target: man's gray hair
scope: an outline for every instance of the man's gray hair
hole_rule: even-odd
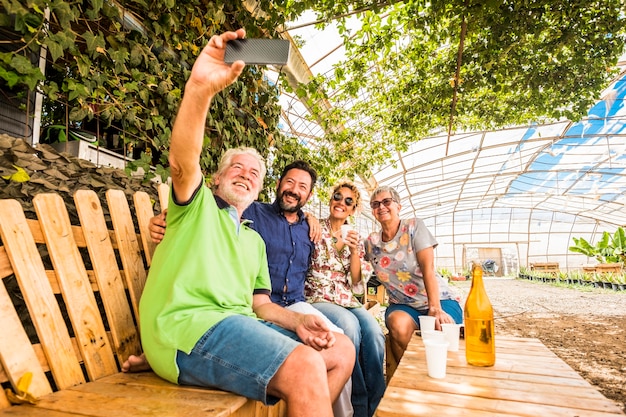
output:
[[[260,155],[256,149],[249,147],[238,147],[229,149],[223,154],[218,165],[217,171],[215,175],[220,175],[231,165],[233,157],[244,154],[250,155],[257,159],[259,163],[261,184],[262,184],[267,171],[265,163],[265,159]]]
[[[370,201],[374,200],[376,196],[384,192],[386,192],[390,193],[391,197],[396,203],[400,203],[400,196],[398,192],[392,187],[388,186],[379,186],[379,187],[375,189],[372,193],[370,197]]]

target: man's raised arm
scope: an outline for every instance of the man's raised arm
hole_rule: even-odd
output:
[[[202,180],[199,159],[202,148],[207,114],[213,97],[223,89],[234,82],[241,73],[245,65],[243,61],[237,61],[230,65],[224,62],[224,56],[227,42],[239,38],[245,38],[245,32],[242,28],[234,32],[227,32],[220,35],[212,36],[193,66],[190,77],[186,84],[184,94],[173,128],[170,148],[169,161],[173,185],[173,191],[177,202],[187,202]]]

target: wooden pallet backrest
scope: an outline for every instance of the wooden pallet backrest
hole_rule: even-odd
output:
[[[14,277],[19,287],[17,299],[22,298],[35,331],[27,331],[28,321],[15,297],[11,298],[4,284],[0,286],[0,382],[9,381],[15,387],[19,378],[30,371],[34,376],[28,391],[37,396],[119,372],[119,365],[131,354],[139,354],[141,350],[137,325],[138,303],[147,275],[146,269],[154,246],[150,244],[147,229],[149,218],[153,215],[150,197],[145,192],[136,192],[134,199],[141,236],[137,235],[128,202],[123,191],[110,190],[105,193],[114,231],[108,230],[99,199],[93,191],[78,191],[74,197],[81,226],[71,224],[63,199],[58,194],[38,194],[33,200],[38,220],[26,219],[20,203],[14,200],[0,200],[0,274],[3,284]],[[4,392],[0,389],[0,407],[9,406]],[[46,375],[49,371],[53,382],[52,387]],[[41,258],[47,252],[49,259]]]

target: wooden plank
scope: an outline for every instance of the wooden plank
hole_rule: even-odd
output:
[[[113,340],[114,349],[121,364],[131,354],[138,355],[142,352],[139,337],[127,299],[123,281],[111,242],[99,197],[92,190],[78,190],[73,197],[83,230],[95,277],[97,282]]]
[[[52,390],[40,365],[39,361],[12,303],[5,286],[0,284],[0,327],[2,330],[0,333],[0,362],[8,377],[13,387],[15,388],[19,379],[29,371],[34,375],[28,391],[36,397],[51,393]]]
[[[46,241],[47,247],[58,278],[68,315],[70,319],[89,378],[93,380],[118,372],[117,365],[100,314],[94,295],[91,289],[83,261],[74,239],[68,214],[63,199],[57,194],[42,193],[37,195],[33,199],[33,204],[37,213]]]
[[[5,249],[4,246],[0,246],[0,279],[3,278],[10,276],[13,274],[13,269],[10,263],[10,261]]]
[[[162,379],[152,372],[143,372],[139,373],[120,373],[109,376],[98,381],[100,383],[104,383],[128,385],[139,385],[145,387],[158,387],[162,389],[175,389],[195,390],[202,393],[210,391],[224,395],[231,395],[236,396],[236,394],[229,393],[219,390],[208,390],[207,388],[187,386],[183,387],[178,386]],[[264,405],[260,402],[256,402],[256,410],[249,416],[262,417],[279,417],[286,416],[286,405],[283,400],[278,402],[275,406],[268,406]],[[232,415],[237,416],[242,415],[242,408]]]
[[[162,183],[158,186],[157,190],[159,199],[160,207],[161,212],[167,209],[169,200],[169,192],[170,188],[168,184]]]
[[[154,214],[150,197],[146,192],[140,191],[134,193],[133,198],[136,216],[140,232],[140,234],[144,252],[148,266],[150,266],[152,258],[156,245],[151,239],[149,229],[149,223]]]
[[[28,405],[22,405],[9,408],[9,409],[0,411],[0,415],[4,417],[73,417],[90,417],[85,414],[79,411],[75,412],[60,412],[51,410],[41,409]]]
[[[519,392],[540,393],[552,392],[556,390],[564,392],[569,396],[581,399],[596,399],[604,401],[607,399],[596,389],[589,389],[589,385],[575,384],[570,384],[568,378],[545,378],[539,377],[526,380],[510,379],[505,377],[501,378],[488,378],[464,374],[448,373],[444,379],[440,380],[425,377],[420,379],[415,379],[415,373],[407,373],[401,370],[394,376],[394,386],[425,391],[435,391],[455,393],[466,393],[492,389],[514,390]],[[418,370],[427,375],[426,368]]]
[[[31,230],[31,232],[36,243],[45,243],[45,239],[39,223],[37,220],[31,219],[27,219],[28,224]],[[80,248],[86,247],[86,243],[84,237],[81,227],[74,225],[72,227],[72,232],[77,246]],[[110,237],[115,250],[117,248],[114,237],[114,232],[109,230]]]
[[[213,390],[190,389],[172,384],[168,386],[157,386],[133,384],[113,384],[100,381],[73,387],[41,398],[36,407],[48,410],[65,411],[73,412],[79,410],[86,415],[106,417],[119,415],[123,412],[124,417],[137,417],[149,415],[157,416],[206,417],[225,417],[234,416],[241,407],[251,407],[254,413],[254,401],[245,398],[234,394]]]
[[[589,386],[571,390],[567,384],[556,384],[545,382],[541,379],[531,382],[514,381],[489,377],[482,377],[449,374],[442,380],[434,380],[427,377],[427,370],[425,366],[416,370],[410,375],[403,375],[399,370],[394,377],[399,381],[389,386],[422,391],[431,391],[456,395],[464,395],[476,398],[485,398],[553,406],[578,408],[585,410],[601,410],[605,412],[618,412],[619,408]],[[575,392],[579,394],[579,399],[585,399],[579,404],[572,404],[571,399]],[[416,376],[421,376],[420,380],[414,381]]]
[[[573,407],[560,407],[502,400],[432,392],[426,392],[392,387],[388,387],[377,411],[377,417],[443,416],[448,417],[464,416],[471,417],[496,416],[555,417],[609,417],[624,416],[617,412],[578,409],[574,406],[580,402],[570,397],[570,403]]]
[[[139,318],[139,312],[138,307],[140,298],[146,279],[146,273],[140,247],[126,196],[122,190],[109,190],[105,193],[113,225],[121,259],[125,273],[126,282],[135,316]]]
[[[28,224],[31,230],[31,232],[36,243],[45,243],[45,238],[41,229],[39,221],[32,219],[27,219]],[[86,245],[83,234],[82,229],[78,226],[72,226],[71,230],[74,236],[75,241],[78,247],[85,247]]]
[[[53,270],[46,270],[46,274],[50,283],[52,289],[55,294],[61,294],[61,288],[60,288],[56,272]],[[87,275],[92,291],[99,291],[99,288],[96,279],[94,271],[90,270],[87,270]],[[123,275],[123,270],[118,272]],[[123,279],[121,283],[124,283]]]
[[[280,402],[272,406],[268,406],[261,403],[257,401],[256,404],[256,408],[254,416],[257,417],[279,417],[287,415],[286,409],[286,405],[284,401],[280,401]]]
[[[449,366],[447,370],[447,376],[461,380],[476,378],[483,378],[494,382],[498,380],[511,381],[515,383],[550,384],[554,386],[560,386],[567,390],[570,387],[583,387],[590,390],[590,384],[578,375],[559,373],[541,373],[541,368],[535,367],[525,372],[520,372],[518,367],[514,370],[504,369],[498,370],[494,370],[487,368],[482,368],[472,369],[467,367],[457,366]],[[403,366],[399,367],[394,375],[399,381],[403,378],[408,378],[415,377],[416,373],[427,375],[425,364],[412,365],[410,362],[406,361]],[[390,385],[394,384],[392,379]]]
[[[51,289],[43,264],[22,210],[20,203],[15,200],[3,199],[0,203],[0,232],[32,320],[49,362],[57,387],[61,389],[84,382],[84,377],[73,350],[69,335],[55,297]]]

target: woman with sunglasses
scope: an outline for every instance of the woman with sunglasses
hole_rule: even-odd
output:
[[[385,340],[381,327],[373,315],[368,312],[355,297],[354,293],[362,293],[366,287],[365,283],[371,274],[372,266],[363,260],[364,249],[357,230],[350,230],[344,240],[341,233],[341,226],[348,223],[348,218],[355,214],[361,200],[359,191],[352,182],[344,181],[333,187],[329,205],[329,217],[320,221],[321,231],[321,240],[316,243],[305,286],[307,301],[311,303],[335,324],[340,327],[355,345],[357,357],[352,376],[352,402],[355,417],[372,417],[386,388],[383,368]]]
[[[420,218],[400,219],[399,215],[401,207],[399,193],[391,187],[383,186],[376,189],[371,195],[370,204],[374,216],[381,226],[381,231],[371,233],[364,243],[366,253],[365,258],[371,262],[378,279],[385,287],[389,298],[389,305],[385,311],[385,323],[389,333],[391,350],[395,363],[399,362],[414,332],[419,329],[419,315],[430,315],[436,318],[436,329],[441,330],[441,323],[463,323],[463,314],[458,298],[451,293],[446,281],[435,271],[434,260],[434,249],[438,243]]]

